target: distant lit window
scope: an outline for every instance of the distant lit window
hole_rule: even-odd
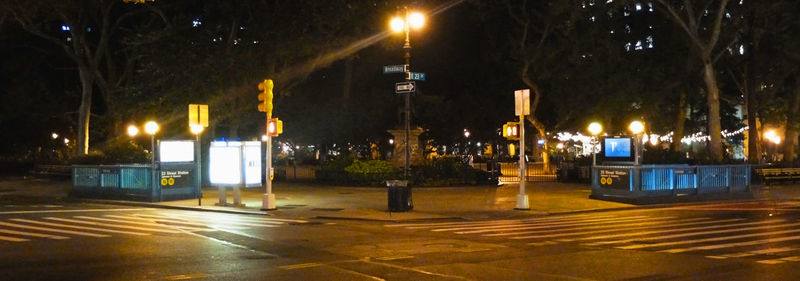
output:
[[[585,9],[586,7],[586,2],[584,1],[582,1],[581,7]]]
[[[652,35],[648,35],[646,38],[647,49],[648,48],[654,48],[654,40]]]
[[[631,51],[632,44],[629,42],[627,43],[626,43],[624,47],[626,51],[629,51],[627,52]]]
[[[626,34],[630,34],[631,33],[631,29],[630,25],[625,25],[625,32]]]
[[[640,40],[638,41],[637,42],[634,49],[637,50],[642,50],[643,48],[642,41]]]
[[[594,6],[595,2],[594,0],[589,0],[589,6]]]
[[[70,31],[70,27],[67,25],[62,25],[61,28],[62,31]]]
[[[642,6],[641,3],[636,3],[635,5],[635,9],[636,11],[640,11],[642,10]]]
[[[610,34],[614,34],[614,30],[612,30],[611,29]]]
[[[614,1],[612,0],[607,0],[606,3],[606,4],[611,3]]]
[[[591,20],[589,21],[596,22],[596,17],[594,16],[592,16],[589,18]]]
[[[739,53],[740,55],[744,55],[745,51],[744,45],[740,45],[739,48]]]
[[[730,19],[731,18],[731,14],[728,12],[725,13],[725,18]]]
[[[650,12],[654,12],[654,6],[652,2],[649,2],[648,5],[648,11]]]
[[[627,16],[631,16],[630,15],[629,11],[625,10],[623,13],[623,15],[627,17]]]
[[[201,23],[200,19],[194,19],[192,22],[192,26],[194,27],[198,27],[202,25],[202,21]]]

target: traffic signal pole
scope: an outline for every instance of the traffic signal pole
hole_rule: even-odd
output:
[[[272,105],[273,94],[272,90],[274,85],[272,80],[266,79],[258,85],[259,90],[264,91],[259,94],[259,99],[262,103],[259,106],[259,111],[262,111],[266,113],[265,125],[266,143],[265,184],[266,193],[262,197],[262,206],[261,210],[268,211],[277,209],[275,196],[272,192],[272,160],[272,135],[270,131],[270,122],[272,115],[273,103]]]

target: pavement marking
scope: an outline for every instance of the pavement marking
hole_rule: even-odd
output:
[[[388,261],[392,260],[407,259],[414,258],[413,256],[405,255],[397,255],[393,256],[389,256],[374,258],[376,260]]]
[[[404,227],[410,229],[414,229],[427,228],[441,226],[443,227],[448,226],[479,225],[496,224],[503,224],[525,222],[533,222],[551,220],[561,220],[577,218],[594,216],[601,217],[612,217],[609,215],[604,215],[598,216],[594,214],[581,214],[583,215],[578,215],[555,217],[547,217],[527,219],[515,220],[504,220],[482,221],[458,222],[423,223],[394,224],[384,225],[384,227]]]
[[[285,222],[260,222],[240,221],[234,217],[205,217],[207,218],[199,217],[186,216],[184,215],[176,214],[172,217],[198,222],[202,222],[209,223],[216,226],[240,225],[245,226],[270,227],[278,227],[287,223]],[[213,221],[215,223],[210,223]]]
[[[39,221],[30,220],[26,219],[17,219],[15,218],[10,220],[21,222],[50,226],[57,227],[63,227],[95,231],[115,233],[143,236],[147,235],[151,235],[149,233],[133,232],[107,229],[90,227],[78,226],[65,224],[51,223]]]
[[[601,233],[625,231],[640,229],[646,229],[656,227],[668,227],[676,225],[674,224],[663,224],[666,222],[673,222],[668,220],[667,221],[651,220],[646,222],[632,223],[615,225],[594,227],[577,228],[558,230],[558,233],[551,233],[556,231],[523,232],[495,234],[487,234],[482,236],[504,236],[539,233],[550,233],[552,234],[546,234],[510,237],[512,239],[531,239],[550,238],[576,236],[588,235]],[[695,218],[693,219],[679,220],[683,222],[690,222],[703,221],[703,223],[710,223],[707,218]],[[569,242],[569,239],[565,239],[561,242]],[[584,229],[588,229],[592,231],[579,231]]]
[[[145,231],[162,232],[167,233],[181,233],[178,231],[174,230],[150,228],[141,227],[125,225],[103,223],[103,224],[91,221],[84,221],[71,219],[52,217],[47,217],[44,219],[54,220],[73,223],[86,224],[90,225],[111,227],[118,228],[138,230]]]
[[[76,231],[49,228],[43,227],[31,226],[27,225],[10,223],[6,222],[0,222],[0,225],[10,226],[12,227],[30,229],[43,231],[50,232],[54,232],[71,234],[75,235],[86,236],[101,238],[106,237],[110,237],[110,235],[91,233]]]
[[[179,229],[183,229],[193,231],[213,231],[218,230],[207,225],[197,224],[191,224],[196,226],[185,226],[192,223],[187,223],[175,222],[179,224],[171,224],[157,223],[160,221],[170,222],[168,220],[162,219],[144,218],[132,216],[108,215],[104,215],[104,217],[107,217],[119,219],[128,219],[127,223],[133,223],[142,224],[146,223],[155,226],[170,227]],[[133,222],[137,220],[139,222]],[[195,227],[199,225],[201,227]],[[119,221],[117,220],[111,220],[114,221]]]
[[[588,223],[578,222],[547,224],[521,224],[513,226],[504,226],[496,227],[492,226],[471,228],[475,230],[458,231],[454,233],[461,234],[470,234],[491,232],[504,231],[514,231],[538,229],[545,229],[552,228],[553,226],[557,227],[570,226],[585,226],[611,224],[617,222],[633,222],[645,220],[654,220],[654,218],[644,217],[625,217],[616,220],[612,218],[611,219],[591,220]],[[556,228],[548,231],[556,231],[562,228]]]
[[[190,274],[185,274],[169,276],[165,277],[166,280],[183,280],[194,279],[205,278],[210,277],[210,275],[202,273],[192,273]]]
[[[296,264],[292,265],[280,266],[278,267],[285,270],[292,270],[306,268],[321,266],[323,265],[319,263],[312,263],[314,262],[310,263]]]
[[[63,213],[86,212],[105,212],[132,211],[153,210],[146,208],[129,208],[127,209],[91,209],[69,210],[46,210],[24,211],[14,211],[0,212],[0,215],[9,214],[25,214],[48,213]]]
[[[800,261],[800,256],[789,256],[791,257],[778,258],[780,259],[763,260],[757,261],[758,263],[767,264],[778,264],[783,263],[788,261],[792,262],[796,261]]]
[[[150,220],[141,219],[145,221],[123,221],[128,224],[143,225],[161,227],[176,229],[183,229],[193,231],[213,231],[216,229],[208,228],[181,227],[172,225],[155,223]],[[120,222],[119,218],[120,219],[125,219],[130,217],[107,215],[105,216],[116,218],[118,219],[112,219],[96,217],[80,216],[75,216],[75,218],[95,220],[99,221]]]
[[[686,244],[693,244],[697,243],[719,241],[753,237],[769,235],[796,233],[800,232],[800,229],[793,229],[791,230],[787,230],[766,232],[729,236],[725,236],[708,238],[689,240],[683,240],[650,244],[639,244],[617,247],[617,248],[626,250],[667,246]],[[747,230],[793,226],[800,225],[800,223],[794,223],[790,224],[773,225],[732,230],[727,232],[738,232],[747,229]],[[655,237],[646,240],[656,240],[661,239],[661,237]],[[716,231],[710,231],[705,234],[720,233]],[[691,233],[696,235],[700,235],[701,231],[697,233]]]
[[[581,239],[583,240],[594,240],[623,237],[640,236],[652,234],[659,234],[691,231],[724,228],[740,226],[753,225],[768,224],[782,221],[784,220],[769,220],[765,221],[760,221],[743,223],[727,224],[687,228],[681,228],[653,231],[645,231],[612,235],[594,236]],[[604,241],[583,244],[589,246],[593,246],[613,244],[619,244],[632,242],[648,238],[631,238],[631,239]]]
[[[522,224],[517,226],[522,226],[526,225],[529,227],[525,229],[535,229],[551,227],[558,226],[567,226],[584,225],[597,224],[607,222],[611,222],[620,220],[621,218],[617,217],[610,217],[601,219],[591,218],[581,219],[566,221],[552,222],[537,224],[534,226],[530,226],[530,224]],[[450,228],[436,229],[430,230],[435,232],[452,231],[465,230],[480,229],[496,227],[497,226],[480,226],[478,227],[466,227]],[[624,219],[640,219],[649,218],[646,216],[633,216],[622,218]]]
[[[28,239],[20,238],[5,236],[0,236],[0,240],[8,241],[13,242],[20,242],[31,241]]]
[[[0,229],[0,232],[4,233],[20,235],[27,236],[43,238],[56,239],[69,239],[69,237],[61,236],[46,234],[37,233],[25,232],[10,230],[4,229]]]
[[[766,255],[791,251],[797,250],[797,248],[791,247],[782,247],[778,248],[772,248],[753,251],[749,251],[736,253],[727,254],[714,256],[705,256],[711,258],[718,259],[737,258],[758,255],[766,254]]]
[[[528,243],[525,245],[533,246],[537,246],[554,245],[559,243],[555,241],[544,241],[542,242],[536,242]]]
[[[248,227],[232,226],[228,226],[220,227],[212,225],[209,223],[200,223],[193,221],[181,218],[165,216],[156,215],[140,214],[135,214],[134,217],[138,217],[142,219],[153,221],[164,221],[179,224],[193,226],[198,226],[203,227],[214,226],[214,228],[218,228],[233,229],[239,230],[248,229]]]
[[[787,236],[789,237],[771,238],[767,239],[755,240],[740,242],[736,242],[723,244],[719,244],[704,246],[700,246],[688,248],[668,250],[661,251],[661,252],[674,253],[678,253],[691,251],[702,250],[712,250],[725,248],[747,246],[769,243],[782,242],[787,241],[800,240],[800,236]],[[798,230],[794,230],[791,232],[798,232]]]
[[[201,213],[195,212],[189,213],[183,212],[185,213],[175,213],[178,215],[195,217],[207,219],[211,219],[220,218],[237,220],[244,221],[271,223],[307,223],[310,222],[306,220],[292,219],[286,219],[270,217],[258,217],[242,215],[235,215],[216,213],[208,213],[210,212]]]

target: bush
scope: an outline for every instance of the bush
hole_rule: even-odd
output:
[[[412,184],[418,186],[437,186],[464,185],[487,184],[491,182],[491,173],[476,169],[464,163],[460,158],[454,157],[443,157],[434,160],[432,163],[425,165],[412,167],[413,173]]]
[[[110,144],[97,151],[93,151],[86,155],[77,156],[71,159],[71,164],[85,164],[89,165],[108,164],[121,164],[144,163],[150,163],[151,155],[150,153],[145,151],[142,147],[130,141],[124,141]]]

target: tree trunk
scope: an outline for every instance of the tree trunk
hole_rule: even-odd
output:
[[[673,152],[680,152],[682,143],[681,140],[684,134],[685,125],[686,105],[688,93],[685,87],[679,89],[679,98],[677,111],[676,115],[674,131],[673,138],[670,148]]]
[[[709,153],[713,161],[721,161],[723,156],[721,142],[721,128],[720,115],[719,92],[715,70],[709,56],[703,59],[704,69],[704,81],[706,85],[707,92],[708,120],[708,134],[710,138],[708,145]]]
[[[797,157],[796,151],[796,147],[798,140],[798,119],[800,119],[800,82],[796,82],[795,88],[794,88],[790,106],[787,115],[785,134],[785,140],[783,144],[784,163],[792,165]]]
[[[542,150],[543,168],[545,172],[550,172],[550,163],[548,147],[547,138],[547,133],[545,125],[538,120],[532,115],[528,115],[526,119],[531,122],[538,132],[540,137],[545,140]],[[535,147],[536,143],[533,143],[534,147]]]
[[[78,67],[82,91],[81,98],[81,102],[79,107],[78,134],[77,147],[76,154],[88,154],[89,148],[89,135],[91,112],[94,78],[93,80],[94,75],[90,68],[81,62]]]

